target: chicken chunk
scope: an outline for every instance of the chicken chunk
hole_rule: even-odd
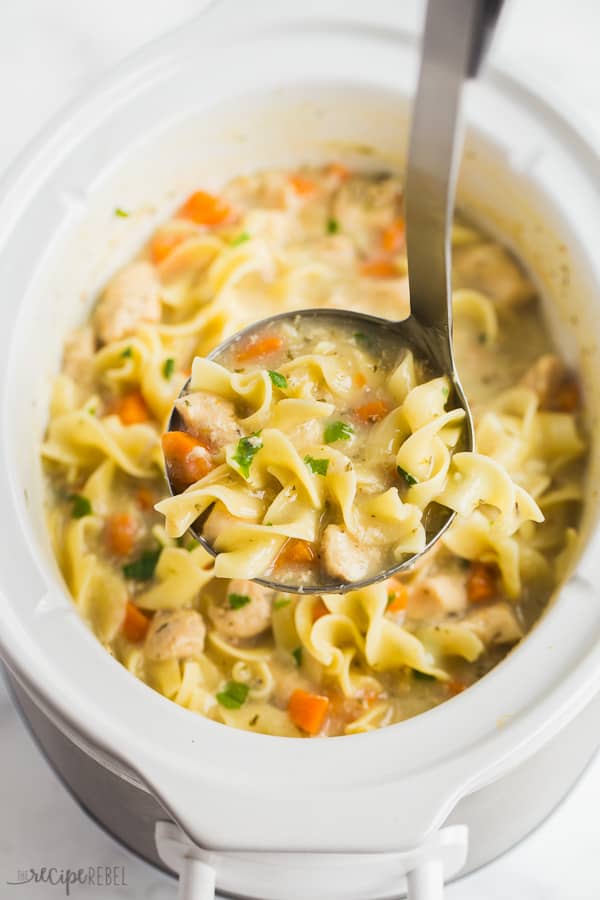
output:
[[[463,621],[470,626],[473,631],[486,646],[509,644],[515,643],[523,637],[523,630],[517,619],[514,609],[506,602],[498,602],[482,607],[468,614]]]
[[[179,659],[197,656],[201,654],[204,648],[206,629],[204,621],[200,613],[192,609],[179,609],[170,611],[159,611],[153,618],[148,631],[145,644],[145,654],[149,660],[158,662],[173,659]]]
[[[467,597],[466,578],[463,574],[455,573],[451,574],[443,574],[427,577],[415,583],[410,589],[406,612],[409,618],[432,620],[443,618],[448,614],[462,612],[466,609],[468,601]]]
[[[535,296],[535,288],[506,250],[497,244],[483,243],[457,248],[454,254],[453,277],[453,285],[454,289],[467,288],[476,290],[489,296],[499,304],[508,307],[518,307],[530,301]]]
[[[522,385],[534,391],[538,396],[541,408],[546,409],[552,408],[559,390],[568,377],[569,373],[567,368],[560,358],[553,354],[544,354],[526,371],[521,380]]]
[[[119,340],[133,333],[139,325],[145,322],[157,322],[161,317],[160,283],[154,267],[149,262],[134,262],[123,269],[110,281],[103,294],[96,309],[94,323],[98,335],[103,344]]]
[[[90,367],[96,348],[95,336],[93,330],[89,325],[71,333],[65,343],[63,357],[63,371],[77,383],[87,380],[90,375]]]
[[[322,535],[321,550],[321,560],[326,574],[341,581],[349,583],[359,581],[366,577],[374,564],[376,565],[378,552],[376,548],[361,544],[343,528],[337,525],[329,524]]]
[[[401,213],[402,190],[399,182],[396,178],[386,175],[376,179],[372,176],[354,177],[341,186],[334,200],[332,214],[339,225],[342,233],[351,235],[359,249],[365,254],[370,255],[379,250],[380,232],[394,221]]]
[[[267,630],[271,623],[272,604],[271,602],[272,592],[268,589],[251,581],[240,579],[231,579],[224,596],[220,601],[210,600],[207,613],[211,621],[219,633],[227,639],[247,639],[255,637]]]
[[[235,442],[240,438],[242,431],[236,420],[234,404],[230,401],[202,391],[190,394],[179,399],[175,405],[185,424],[187,430],[195,437],[208,442],[213,450],[217,450],[228,444]]]

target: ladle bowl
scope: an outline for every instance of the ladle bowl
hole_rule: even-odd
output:
[[[413,315],[398,322],[361,313],[339,309],[318,308],[298,311],[290,311],[263,319],[234,334],[215,348],[206,358],[221,364],[234,345],[248,341],[264,332],[271,324],[296,323],[299,318],[325,321],[334,329],[337,322],[346,329],[349,325],[356,331],[367,330],[378,346],[378,334],[381,342],[389,344],[391,333],[397,338],[398,348],[412,352],[416,360],[422,362],[431,377],[448,376],[452,386],[448,401],[449,408],[462,408],[465,413],[461,437],[456,449],[468,451],[474,449],[474,431],[472,418],[464,392],[453,366],[445,365],[445,357],[440,354],[435,332],[430,328],[423,327]],[[254,581],[274,590],[302,594],[342,593],[385,580],[398,573],[412,568],[423,554],[427,552],[449,527],[457,513],[433,503],[425,515],[426,545],[420,553],[412,555],[392,566],[358,582],[325,581],[308,585],[291,585],[269,577],[255,577]],[[202,527],[214,505],[210,505],[189,529],[192,534],[213,557],[218,553],[202,534]],[[168,424],[168,431],[184,430],[182,418],[174,406]],[[167,480],[172,496],[178,493],[166,466]],[[189,392],[190,378],[179,393],[180,399]],[[428,520],[434,519],[434,527],[428,527]]]

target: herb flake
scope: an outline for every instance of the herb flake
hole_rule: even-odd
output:
[[[397,469],[398,473],[406,482],[410,486],[418,484],[418,480],[412,475],[400,466],[398,464]]]
[[[328,218],[326,229],[328,234],[337,234],[339,231],[339,225],[338,221],[334,218]]]
[[[129,217],[130,213],[122,208],[118,207],[114,209],[114,212],[115,216],[121,218],[125,218]]]
[[[246,479],[249,477],[250,467],[254,458],[263,445],[258,432],[248,436],[244,437],[240,439],[237,445],[236,450],[232,458],[237,464],[240,470]]]
[[[338,421],[327,424],[324,430],[324,439],[326,443],[333,443],[340,440],[348,440],[353,436],[354,432],[352,426],[346,423],[339,421]]]
[[[295,661],[298,668],[300,668],[302,664],[303,652],[303,646],[299,646],[292,650],[292,655]]]
[[[170,380],[174,372],[175,368],[175,358],[170,357],[165,360],[163,367],[163,375],[166,380]]]
[[[131,346],[126,347],[121,354],[121,358],[131,358],[133,353],[132,348]]]
[[[307,454],[304,458],[305,463],[314,474],[325,476],[327,473],[330,460],[326,458],[315,458]]]
[[[230,241],[230,247],[236,247],[250,240],[250,234],[245,231],[239,234]]]
[[[245,606],[251,602],[251,596],[235,593],[231,593],[228,595],[228,599],[229,607],[233,610],[238,610]]]
[[[144,550],[138,559],[123,566],[122,571],[126,578],[134,580],[145,581],[149,580],[153,577],[161,552],[161,548],[153,550]]]
[[[280,389],[286,389],[288,386],[287,378],[282,374],[276,371],[268,370],[268,374],[274,386]]]
[[[290,605],[292,599],[288,598],[277,598],[273,603],[273,607],[276,611],[286,607]]]
[[[370,336],[362,332],[356,332],[353,336],[356,343],[364,347],[369,348],[372,346],[372,340]]]
[[[418,680],[429,681],[436,681],[436,676],[414,669],[412,671],[412,676]]]
[[[72,505],[71,512],[72,518],[78,519],[92,514],[92,506],[90,500],[84,496],[79,494],[73,494],[68,497]]]
[[[239,709],[246,700],[249,692],[249,686],[243,683],[234,681],[229,681],[222,692],[217,693],[216,698],[221,705],[229,709]]]

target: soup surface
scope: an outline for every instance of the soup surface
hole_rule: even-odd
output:
[[[433,377],[390,327],[381,330],[365,319],[347,321],[326,313],[275,320],[241,335],[214,359],[195,358],[189,384],[175,405],[175,426],[162,437],[167,472],[176,495],[157,504],[166,519],[168,536],[180,539],[192,525],[216,556],[214,572],[217,577],[269,578],[269,586],[331,592],[380,577],[420,554],[456,510],[463,518],[486,506],[497,534],[512,535],[526,519],[542,521],[543,516],[531,497],[492,459],[459,448],[465,425],[465,410],[451,407],[455,399],[449,377]]]
[[[577,380],[551,349],[531,283],[505,248],[468,225],[455,224],[453,240],[455,343],[458,368],[476,420],[477,451],[510,475],[514,502],[511,516],[500,514],[482,476],[479,495],[416,567],[389,581],[347,593],[300,596],[272,591],[241,576],[244,567],[216,575],[213,557],[188,534],[172,537],[154,506],[167,496],[161,440],[173,404],[190,374],[191,362],[249,323],[282,311],[313,307],[347,308],[400,320],[409,313],[401,184],[395,177],[354,174],[335,163],[320,169],[266,172],[234,179],[217,197],[199,190],[157,231],[137,259],[113,276],[86,323],[66,339],[62,368],[56,379],[42,454],[48,477],[48,517],[58,561],[77,607],[105,647],[135,675],[168,698],[197,713],[240,728],[287,736],[351,734],[401,721],[456,695],[486,673],[519,641],[539,616],[559,581],[577,533],[585,442],[579,426],[580,396]],[[373,408],[365,423],[337,416],[338,408],[325,421],[338,427],[344,448],[349,448],[338,424],[361,430],[356,453],[372,464],[382,448],[364,449],[388,416]],[[309,572],[323,548],[308,546],[302,536],[291,535],[282,548],[290,572]],[[206,476],[206,454],[192,441],[175,457],[188,484]],[[312,480],[327,478],[319,472],[341,444],[325,440],[299,458]],[[368,365],[385,364],[386,350],[372,352],[353,337],[347,347]],[[391,452],[404,496],[416,474],[396,460],[398,433],[393,430]],[[272,360],[266,375],[273,390],[283,390],[269,372],[287,377],[284,360]],[[527,521],[539,506],[544,522]],[[330,557],[336,566],[344,555],[335,550]]]

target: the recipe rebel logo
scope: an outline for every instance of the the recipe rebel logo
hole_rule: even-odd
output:
[[[93,866],[74,868],[65,868],[53,866],[36,868],[31,867],[17,870],[15,879],[6,881],[7,885],[13,887],[21,887],[25,885],[42,884],[48,885],[61,889],[67,897],[71,896],[72,891],[78,887],[96,887],[100,889],[108,889],[124,887],[128,886],[125,867],[121,866]]]

